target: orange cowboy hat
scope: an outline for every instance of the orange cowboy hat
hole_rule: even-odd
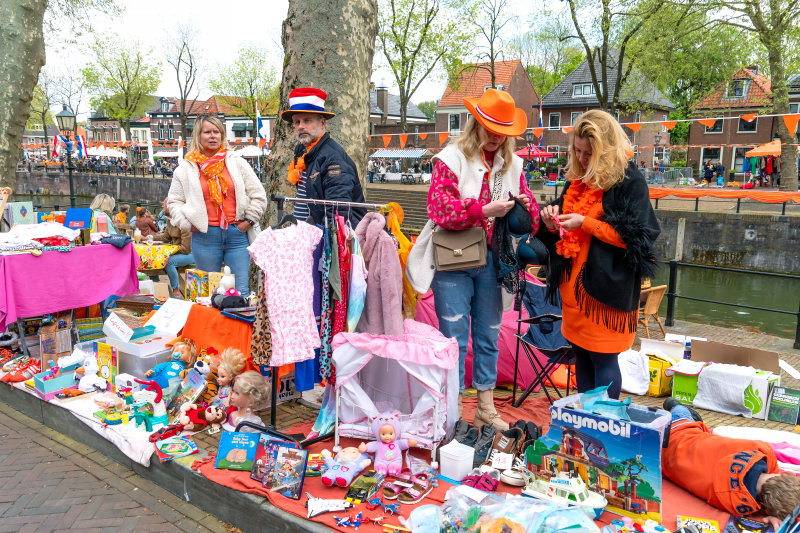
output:
[[[464,98],[464,104],[477,121],[487,130],[498,135],[515,136],[522,134],[527,129],[527,116],[523,110],[515,107],[515,103],[512,97],[506,92],[491,88],[486,90],[480,98]]]

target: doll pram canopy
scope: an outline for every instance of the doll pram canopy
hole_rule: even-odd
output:
[[[363,333],[339,333],[333,340],[333,361],[336,372],[336,445],[340,435],[370,441],[375,439],[371,426],[371,419],[384,411],[395,410],[401,414],[400,438],[416,438],[420,447],[433,450],[457,422],[458,368],[458,347],[456,341],[445,337],[436,329],[426,324],[407,319],[404,324],[402,337],[377,336]]]

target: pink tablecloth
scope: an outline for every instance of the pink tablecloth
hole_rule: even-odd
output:
[[[5,331],[7,325],[20,317],[34,316],[97,304],[112,295],[122,296],[138,293],[137,269],[139,258],[131,244],[119,249],[109,244],[75,247],[71,252],[48,251],[37,257],[27,254],[0,256],[0,332]]]

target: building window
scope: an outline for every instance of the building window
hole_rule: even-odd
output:
[[[713,127],[710,128],[706,126],[705,129],[705,133],[710,134],[715,134],[722,133],[723,125],[723,120],[721,120],[717,119],[713,126]]]
[[[112,137],[114,142],[118,141],[118,133],[116,129],[114,130],[113,131],[113,137]]]
[[[614,113],[614,117],[617,122],[621,121],[620,120],[620,113],[619,109],[615,109]]]
[[[750,85],[749,80],[733,80],[726,88],[726,94],[724,95],[724,99],[744,99],[747,97],[749,86]]]
[[[496,84],[495,86],[496,90],[503,91],[507,90],[506,89],[506,86],[501,84]],[[488,84],[484,86],[484,92],[490,88],[492,87],[490,86],[492,85]]]
[[[800,103],[790,103],[789,107],[790,109],[790,113],[794,114],[798,113],[800,107]]]
[[[707,162],[717,162],[721,160],[721,148],[712,148],[706,147],[702,149],[701,160],[701,166]]]
[[[161,104],[161,112],[164,113],[168,112],[169,108],[169,103],[167,100],[163,100]]]
[[[451,135],[458,135],[461,130],[460,121],[461,123],[461,114],[449,114],[449,129]]]
[[[162,141],[165,137],[164,123],[159,123],[158,128],[158,139]]]
[[[106,129],[104,133],[105,140],[106,142],[110,141],[110,138],[109,131]]]
[[[755,118],[752,122],[748,122],[741,118],[739,118],[738,123],[738,128],[737,133],[755,133],[757,130],[757,126],[758,118]]]
[[[594,85],[591,83],[586,83],[582,84],[573,84],[573,97],[585,97],[594,95],[595,93]]]
[[[666,114],[662,114],[662,121],[666,122],[667,120],[668,122],[668,115]],[[667,132],[667,130],[666,126],[664,126],[661,131],[663,132]]]
[[[561,125],[560,123],[561,115],[560,113],[549,113],[549,130],[556,130],[560,129]]]
[[[641,111],[636,111],[635,116],[635,122],[637,123],[641,122]]]

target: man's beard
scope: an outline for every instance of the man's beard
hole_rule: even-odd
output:
[[[317,139],[310,133],[302,133],[298,135],[298,139],[301,144],[308,145],[315,141]]]

